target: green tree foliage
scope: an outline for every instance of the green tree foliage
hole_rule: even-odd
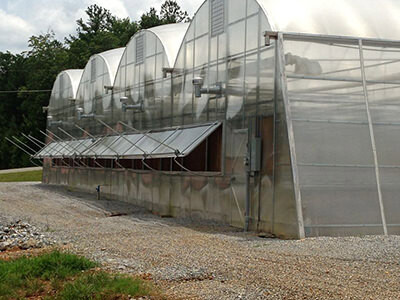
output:
[[[46,117],[42,112],[42,107],[48,104],[50,93],[26,93],[23,91],[32,90],[51,90],[55,79],[58,73],[67,67],[68,54],[65,46],[54,38],[54,33],[50,33],[31,37],[29,41],[30,50],[21,54],[14,55],[10,53],[0,53],[0,91],[20,91],[17,93],[0,93],[0,128],[2,135],[10,137],[16,135],[24,142],[28,141],[20,136],[20,132],[40,137],[39,129],[45,129],[46,122],[45,121]],[[28,157],[3,140],[0,144],[0,168],[7,168],[15,166],[27,166],[31,165]]]
[[[106,9],[105,9],[95,4],[87,8],[86,13],[88,17],[87,22],[82,19],[77,20],[77,26],[76,35],[66,38],[66,43],[69,49],[69,66],[73,68],[83,68],[91,55],[112,49],[125,46],[129,40],[138,30],[138,26],[136,22],[132,22],[127,18],[121,19],[114,16]]]
[[[56,40],[53,32],[31,37],[28,42],[29,50],[20,54],[13,54],[9,52],[0,52],[0,92],[0,115],[0,169],[28,166],[32,165],[28,156],[4,140],[5,137],[17,136],[24,142],[28,141],[21,136],[21,132],[32,135],[44,141],[44,137],[38,132],[46,129],[46,115],[42,111],[42,107],[48,105],[51,92],[27,93],[23,91],[42,90],[51,90],[55,79],[58,73],[65,69],[84,68],[91,55],[112,49],[125,46],[133,35],[139,30],[165,24],[189,21],[188,16],[175,1],[166,0],[161,9],[160,14],[153,8],[143,15],[138,22],[131,22],[129,18],[121,19],[111,14],[108,10],[96,5],[91,5],[86,9],[87,19],[77,19],[77,27],[75,35],[70,35],[63,42]]]
[[[146,29],[157,26],[162,25],[174,23],[186,22],[190,21],[190,19],[187,12],[182,10],[176,1],[172,0],[167,0],[162,4],[160,14],[158,14],[155,8],[150,8],[150,11],[142,15],[139,24],[141,29]]]
[[[177,23],[184,22],[189,22],[190,20],[186,11],[182,11],[181,7],[178,5],[176,1],[171,0],[167,0],[161,7],[161,18],[165,24]]]
[[[139,20],[140,28],[142,29],[146,29],[164,24],[157,12],[155,8],[150,8],[150,11],[142,15],[140,21]]]

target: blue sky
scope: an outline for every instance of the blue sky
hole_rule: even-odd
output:
[[[30,36],[48,32],[50,30],[55,31],[57,39],[62,39],[70,34],[74,34],[76,27],[76,20],[85,16],[85,9],[90,5],[95,3],[108,9],[115,15],[119,17],[129,17],[133,20],[138,20],[143,13],[148,11],[150,7],[154,7],[159,11],[160,7],[164,0],[0,0],[0,51],[9,51],[16,53],[27,50],[27,42]],[[178,4],[192,16],[204,0],[177,0]]]

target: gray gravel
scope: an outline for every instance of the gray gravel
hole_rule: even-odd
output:
[[[19,220],[14,221],[10,222],[5,221],[5,218],[0,218],[0,252],[1,252],[13,249],[19,249],[26,250],[34,248],[42,248],[48,246],[54,245],[56,243],[51,240],[42,233],[34,226],[26,222]]]
[[[152,215],[137,207],[114,201],[98,201],[91,195],[67,192],[60,188],[30,183],[0,184],[0,218],[19,218],[47,231],[58,243],[67,243],[71,250],[97,260],[107,268],[150,278],[172,298],[189,299],[400,299],[400,237],[317,238],[300,241],[285,241],[274,239],[262,239],[253,234],[246,234],[232,228],[209,222],[178,219],[163,219]],[[109,217],[125,212],[127,215]]]

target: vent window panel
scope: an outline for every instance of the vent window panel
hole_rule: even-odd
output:
[[[96,79],[96,59],[92,59],[91,64],[91,82],[94,82]]]
[[[136,37],[136,63],[138,64],[143,63],[144,59],[144,37],[143,35]]]
[[[211,34],[212,36],[216,36],[222,34],[224,31],[225,10],[224,7],[224,0],[213,0],[211,3]]]

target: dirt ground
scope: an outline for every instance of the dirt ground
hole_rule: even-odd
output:
[[[150,277],[171,299],[400,299],[400,237],[317,238],[300,241],[287,241],[260,238],[254,233],[244,233],[234,228],[208,222],[183,219],[167,219],[154,216],[135,206],[115,201],[99,201],[92,195],[67,191],[63,188],[42,185],[37,183],[0,183],[0,222],[19,219],[29,222],[42,229],[45,235],[78,254],[83,254],[100,262],[108,269]]]

